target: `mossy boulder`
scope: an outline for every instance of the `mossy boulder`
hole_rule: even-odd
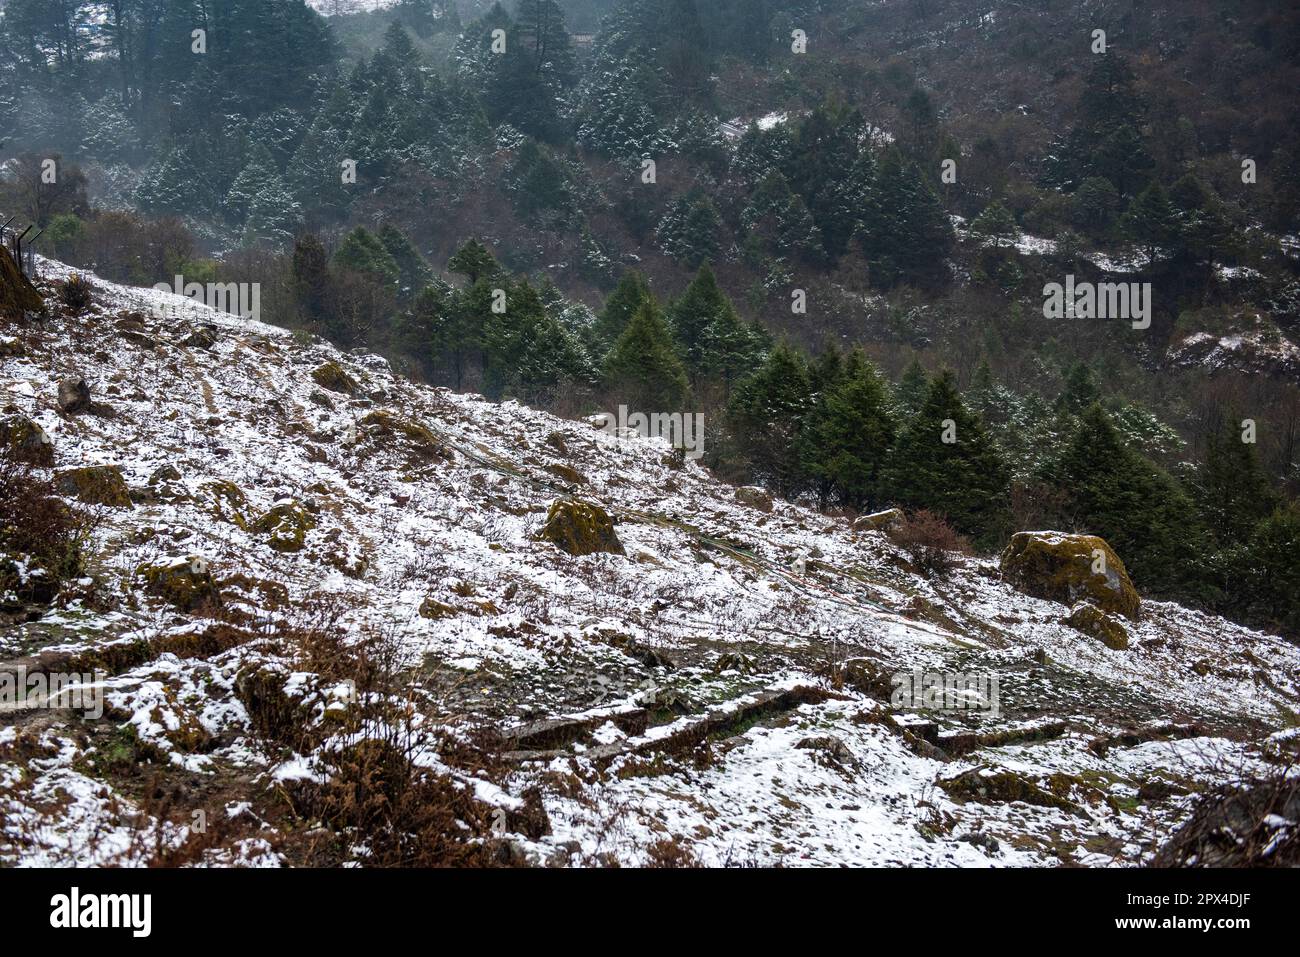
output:
[[[184,611],[193,611],[207,605],[220,603],[220,593],[206,562],[202,557],[192,555],[157,564],[142,564],[135,569],[135,578],[143,583],[145,590],[161,598]]]
[[[360,423],[371,437],[379,440],[390,439],[399,439],[416,458],[449,460],[452,456],[446,446],[428,428],[413,420],[405,418],[383,409],[370,412],[361,419]]]
[[[311,373],[311,379],[323,388],[336,393],[354,396],[359,392],[359,383],[351,376],[337,363],[333,361],[327,361]]]
[[[1001,556],[1000,565],[1004,580],[1026,594],[1071,606],[1080,601],[1088,601],[1102,611],[1121,614],[1136,621],[1140,604],[1138,595],[1120,558],[1102,538],[1096,536],[1049,531],[1017,532]]]
[[[56,472],[54,476],[55,486],[61,494],[77,498],[80,502],[117,507],[131,507],[132,499],[121,468],[117,466],[85,466]]]
[[[253,531],[269,536],[269,543],[274,550],[287,553],[301,551],[304,546],[307,532],[314,528],[316,524],[312,516],[298,503],[290,499],[284,499],[274,504],[268,511],[257,518],[251,527]]]
[[[51,467],[54,461],[53,445],[48,434],[35,421],[20,415],[15,415],[0,421],[0,446],[7,448],[14,458],[27,464],[40,467]]]
[[[1115,616],[1108,614],[1089,602],[1080,602],[1063,621],[1068,625],[1081,633],[1097,639],[1113,650],[1126,650],[1129,645],[1129,636],[1125,627]]]
[[[886,510],[858,517],[853,523],[852,528],[854,532],[879,531],[887,533],[900,527],[906,519],[902,509],[892,508]]]
[[[771,513],[773,509],[773,499],[767,491],[759,487],[753,486],[744,486],[736,489],[734,496],[738,503],[765,513]]]
[[[604,509],[595,504],[569,499],[559,499],[550,506],[545,524],[538,534],[538,538],[550,542],[571,555],[579,556],[602,552],[622,555],[626,552],[615,532],[613,519]]]

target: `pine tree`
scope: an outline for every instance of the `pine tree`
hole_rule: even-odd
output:
[[[619,338],[643,303],[652,301],[652,294],[643,274],[635,270],[628,270],[623,273],[614,291],[607,299],[598,317],[593,331],[604,351],[608,351]]]
[[[403,299],[409,299],[424,289],[435,277],[427,262],[405,234],[390,224],[384,224],[378,235],[379,241],[397,265],[399,270],[399,293]]]
[[[716,257],[720,248],[721,219],[712,201],[702,190],[696,189],[673,204],[658,227],[656,235],[661,248],[680,263],[693,269]]]
[[[895,392],[896,405],[900,414],[907,419],[914,416],[921,408],[929,388],[929,379],[918,358],[914,356],[902,374]]]
[[[447,267],[451,272],[466,276],[471,284],[476,284],[481,279],[497,275],[501,272],[501,267],[488,249],[475,239],[469,239],[449,259]]]
[[[900,281],[922,281],[937,274],[952,243],[953,231],[946,212],[931,188],[914,164],[906,163],[897,149],[890,149],[886,154],[878,173],[866,220],[858,233],[859,242],[870,266],[873,285],[889,286]]]
[[[1239,435],[1225,424],[1209,436],[1205,460],[1196,476],[1196,498],[1205,525],[1222,545],[1247,541],[1256,525],[1270,514],[1278,503],[1278,498],[1259,465],[1253,444],[1241,441]]]
[[[1001,202],[995,201],[986,207],[971,224],[970,231],[972,235],[991,242],[994,246],[999,247],[1013,243],[1019,236],[1019,228],[1013,216]]]
[[[1078,529],[1101,536],[1116,550],[1139,586],[1166,595],[1198,587],[1204,576],[1196,558],[1209,555],[1205,533],[1196,518],[1194,507],[1185,492],[1168,474],[1126,445],[1101,406],[1095,403],[1084,411],[1072,436],[1047,465],[1043,476],[1066,494]]]
[[[358,226],[347,235],[334,255],[334,266],[361,275],[380,286],[396,291],[401,277],[401,271],[397,262],[378,238],[363,227]]]
[[[670,330],[651,299],[642,302],[605,360],[603,375],[604,385],[611,395],[634,411],[671,413],[684,410],[689,397],[689,386],[685,369],[676,352]]]
[[[1157,183],[1152,183],[1132,201],[1121,221],[1121,231],[1128,240],[1145,251],[1149,263],[1154,263],[1156,254],[1175,240],[1177,235],[1177,224],[1174,211],[1163,188]]]
[[[979,419],[966,408],[957,391],[953,374],[946,369],[930,382],[923,405],[900,434],[881,481],[886,495],[904,506],[940,513],[956,528],[986,545],[994,544],[1006,530],[1009,520],[1005,505],[1010,473]]]
[[[769,485],[779,494],[790,497],[806,483],[805,463],[801,460],[802,438],[805,421],[814,404],[807,369],[802,355],[785,343],[781,343],[770,353],[762,367],[733,390],[728,406],[728,432],[743,457],[747,460],[751,474]]]
[[[887,389],[883,379],[859,351],[855,350],[846,362],[847,370],[841,381],[834,383],[819,403],[808,432],[806,459],[808,471],[826,482],[829,491],[845,504],[862,509],[878,495],[881,472],[896,432]]]
[[[1092,370],[1088,364],[1080,360],[1072,364],[1067,371],[1063,388],[1054,405],[1056,411],[1073,416],[1077,416],[1101,399],[1101,391],[1097,384]]]

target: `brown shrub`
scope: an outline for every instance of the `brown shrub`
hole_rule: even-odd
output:
[[[927,575],[948,573],[955,564],[956,555],[970,552],[970,543],[954,530],[943,517],[928,510],[922,509],[908,515],[888,533],[893,542],[903,549],[917,569]]]
[[[20,596],[43,603],[52,600],[62,582],[81,575],[84,567],[83,545],[90,528],[88,517],[67,504],[56,493],[51,480],[13,457],[9,450],[0,450],[0,586],[5,584],[5,567],[11,558],[24,557],[27,563],[43,569],[42,583],[32,595],[24,596],[22,587],[17,589]]]

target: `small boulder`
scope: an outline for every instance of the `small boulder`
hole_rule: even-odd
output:
[[[773,509],[773,500],[771,496],[766,490],[756,486],[743,486],[737,488],[735,492],[735,499],[738,503],[765,513],[771,513]]]
[[[554,463],[546,466],[546,470],[551,474],[562,480],[568,486],[582,485],[587,483],[586,477],[576,469],[564,463]]]
[[[184,611],[193,611],[205,605],[218,603],[221,597],[206,561],[199,556],[187,556],[158,564],[147,564],[137,567],[134,577],[143,582],[145,590],[160,597]]]
[[[1063,622],[1081,633],[1097,639],[1113,650],[1126,650],[1129,645],[1129,635],[1123,624],[1115,617],[1110,615],[1088,602],[1079,602]]]
[[[54,476],[55,485],[59,493],[77,498],[80,502],[117,507],[130,507],[133,503],[120,466],[86,466],[56,472]]]
[[[900,527],[905,519],[904,512],[896,507],[886,510],[858,517],[853,523],[852,530],[856,532],[877,531],[888,533]]]
[[[446,445],[427,428],[418,422],[381,409],[373,411],[361,418],[359,424],[366,429],[367,434],[376,439],[399,439],[410,455],[421,460],[449,460],[452,456]]]
[[[1096,536],[1049,531],[1017,532],[1001,556],[1000,565],[1004,580],[1026,594],[1071,606],[1084,599],[1103,611],[1117,613],[1136,620],[1139,608],[1139,597],[1121,560],[1104,540]]]
[[[307,532],[315,527],[315,521],[309,513],[296,502],[290,499],[283,499],[274,504],[271,509],[256,519],[252,525],[252,530],[269,536],[269,543],[273,549],[279,552],[298,552],[304,547]]]
[[[8,449],[15,459],[30,465],[41,467],[51,467],[54,461],[53,446],[50,437],[36,422],[21,415],[15,415],[0,421],[0,446]]]
[[[570,499],[559,499],[550,506],[545,524],[538,534],[539,539],[549,541],[565,552],[577,556],[587,555],[596,552],[604,552],[621,555],[625,554],[623,546],[615,533],[613,520],[605,510],[597,505]]]
[[[58,396],[56,404],[59,411],[67,415],[73,415],[90,410],[91,400],[89,386],[84,378],[77,376],[61,380],[58,385]]]

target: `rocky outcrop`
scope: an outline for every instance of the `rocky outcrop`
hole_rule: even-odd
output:
[[[1025,594],[1071,606],[1085,600],[1102,611],[1121,614],[1131,619],[1138,618],[1139,597],[1120,558],[1102,538],[1096,536],[1048,531],[1017,532],[1000,558],[1003,579]]]
[[[549,508],[546,523],[538,534],[539,538],[550,542],[571,555],[579,556],[602,552],[623,555],[625,549],[615,533],[613,518],[599,505],[568,499],[562,499],[554,502]]]
[[[41,295],[24,275],[8,250],[0,246],[0,317],[15,319],[22,319],[26,313],[40,311],[44,306],[44,301]]]
[[[854,532],[877,531],[888,532],[901,526],[905,518],[904,512],[896,507],[886,510],[858,517],[853,523],[852,528]]]
[[[323,388],[336,393],[351,396],[357,395],[359,391],[359,386],[356,380],[345,371],[338,363],[331,361],[323,364],[311,373],[312,379]]]
[[[220,594],[206,561],[199,556],[187,556],[163,563],[140,565],[135,571],[135,577],[143,582],[144,589],[184,611],[194,611],[206,605],[219,603]]]

